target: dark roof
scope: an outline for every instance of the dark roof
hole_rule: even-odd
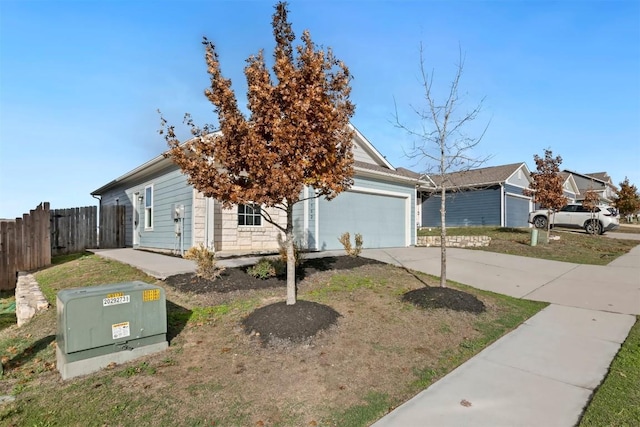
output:
[[[360,169],[367,170],[372,172],[383,173],[388,175],[395,176],[405,179],[412,179],[418,181],[421,175],[404,168],[391,169],[384,166],[377,165],[361,161],[355,160],[354,163],[354,167]]]
[[[507,165],[488,167],[458,172],[450,173],[445,175],[445,186],[454,187],[469,187],[504,183],[516,170],[518,170],[524,163],[516,163]],[[442,182],[440,175],[428,175],[438,187]]]
[[[596,179],[600,180],[604,182],[608,182],[611,180],[610,179],[609,175],[605,172],[598,172],[594,173],[591,173],[585,174]]]

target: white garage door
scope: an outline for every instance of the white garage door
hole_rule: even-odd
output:
[[[331,201],[320,199],[318,217],[319,221],[318,234],[318,250],[344,249],[338,238],[345,232],[350,232],[353,245],[354,234],[359,233],[363,235],[363,247],[368,248],[397,247],[407,246],[407,231],[408,223],[407,214],[408,198],[351,191],[346,191]]]

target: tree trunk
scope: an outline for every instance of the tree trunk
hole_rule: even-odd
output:
[[[550,240],[550,234],[551,224],[550,226],[554,213],[555,215],[554,211],[550,210],[548,210],[547,221],[547,227],[546,244],[549,244]]]
[[[294,305],[296,302],[296,291],[295,272],[296,264],[294,246],[293,223],[293,206],[291,203],[287,203],[287,215],[286,238],[287,268],[287,294],[286,305]]]
[[[441,204],[440,208],[441,230],[441,263],[440,286],[442,287],[446,287],[446,226],[445,222],[446,206],[446,189],[443,183],[441,190]]]

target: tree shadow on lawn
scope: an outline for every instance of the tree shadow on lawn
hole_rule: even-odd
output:
[[[172,340],[178,336],[185,327],[192,314],[192,311],[169,300],[166,300],[167,320],[167,339],[170,344]]]

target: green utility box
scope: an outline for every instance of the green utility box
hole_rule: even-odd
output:
[[[168,345],[166,338],[167,327],[166,312],[166,301],[164,288],[138,281],[62,290],[57,294],[57,367],[64,379],[93,372],[114,363],[119,364],[139,357],[166,349]]]

